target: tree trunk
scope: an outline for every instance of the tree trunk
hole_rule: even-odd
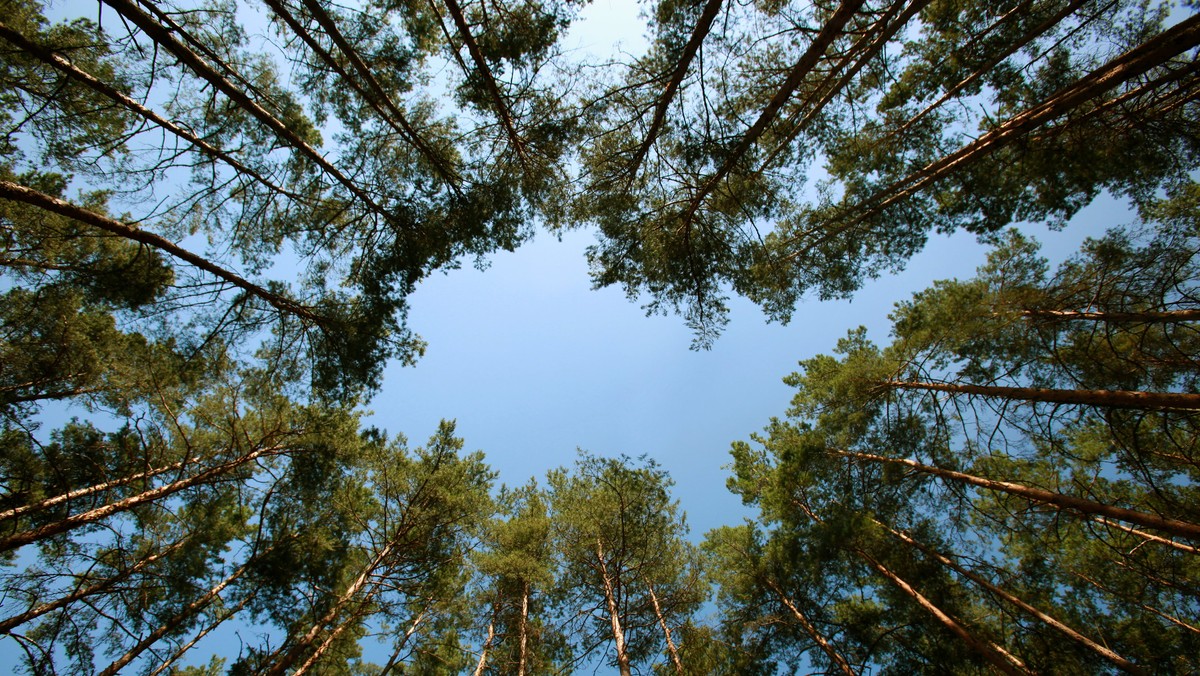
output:
[[[225,588],[239,577],[248,569],[250,562],[248,561],[203,595],[189,604],[102,671],[98,676],[113,676],[135,659],[148,648],[156,643],[165,636],[179,628],[182,624],[214,600]]]
[[[170,667],[187,653],[193,646],[219,626],[243,609],[255,596],[253,589],[234,606],[225,612],[213,622],[200,631],[190,640],[178,648],[171,656],[156,667],[148,676],[157,676]]]
[[[1164,619],[1173,624],[1193,633],[1200,635],[1200,628],[1186,622],[1161,610],[1142,603],[1138,601],[1134,601],[1126,598],[1122,595],[1113,591],[1091,577],[1075,571],[1068,571],[1073,575],[1085,581],[1099,589],[1123,601],[1135,604],[1143,609]]]
[[[395,665],[403,649],[407,642],[416,631],[421,622],[424,620],[429,609],[426,607],[416,617],[405,632],[395,650],[383,668],[380,672],[379,676],[387,676]]]
[[[1027,309],[1020,312],[1021,317],[1043,321],[1093,321],[1115,323],[1179,323],[1200,320],[1200,309],[1160,311],[1125,312],[1096,312],[1038,309]]]
[[[285,447],[275,446],[257,450],[250,453],[187,478],[78,514],[63,519],[32,530],[19,533],[0,540],[0,553],[90,524],[95,523],[107,517],[160,499],[193,486],[199,485],[232,471],[258,458],[287,452]]]
[[[184,545],[193,536],[189,534],[177,540],[169,546],[153,554],[142,559],[129,568],[89,586],[81,588],[57,599],[37,606],[23,613],[11,617],[0,623],[0,635],[8,634],[16,627],[45,614],[66,606],[78,600],[99,594],[128,579],[156,561],[169,555]]]
[[[1084,499],[1004,481],[993,480],[919,463],[912,460],[887,457],[863,453],[827,449],[835,455],[910,467],[920,472],[992,490],[1004,492],[1035,502],[1092,516],[1097,515],[1109,517],[1163,531],[1186,538],[1200,540],[1200,525],[1162,517],[1156,515],[1108,505]]]
[[[1135,674],[1148,674],[1145,670],[1106,647],[1099,644],[1058,620],[1006,591],[997,587],[984,578],[964,568],[949,558],[904,533],[895,530],[872,518],[876,524],[902,541],[918,549],[952,570],[974,582],[996,596],[1028,613],[1063,634],[1068,638],[1127,672]]]
[[[487,636],[481,648],[480,657],[475,670],[472,676],[482,676],[485,668],[489,651],[495,636],[495,619],[499,611],[499,598],[493,604],[491,617],[487,629]]]
[[[194,146],[209,155],[222,161],[239,173],[245,174],[272,191],[298,201],[307,201],[302,197],[277,185],[257,171],[244,164],[225,151],[213,145],[181,126],[161,116],[115,88],[76,66],[68,59],[35,42],[0,22],[0,36],[29,54],[64,73],[69,77],[116,102],[128,110]]]
[[[521,610],[519,628],[519,655],[517,676],[525,676],[526,663],[527,659],[527,636],[528,606],[530,589],[528,580],[523,582],[523,590],[521,602]]]
[[[886,388],[937,391],[955,394],[965,394],[1024,401],[1082,405],[1110,408],[1129,408],[1143,410],[1168,409],[1175,410],[1200,410],[1200,394],[1148,392],[1116,390],[1071,390],[924,382],[902,381],[888,381],[882,384]]]
[[[596,554],[604,587],[605,599],[609,613],[615,647],[617,653],[616,657],[621,676],[632,676],[631,665],[626,650],[624,635],[621,626],[615,588],[608,573],[606,563],[604,559],[602,543],[598,538],[596,544]]]
[[[708,33],[722,5],[722,0],[707,0],[695,27],[682,51],[670,78],[662,93],[657,99],[650,125],[643,140],[628,165],[627,171],[630,181],[634,180],[643,161],[659,134],[664,123],[669,108],[690,67],[691,63]]]
[[[164,473],[180,469],[188,462],[199,462],[200,458],[194,457],[165,466],[110,481],[71,491],[5,511],[0,513],[0,522],[9,519],[33,512],[39,512],[64,502],[102,492],[144,479],[149,479]]]
[[[996,644],[979,640],[972,635],[959,623],[918,592],[908,583],[863,550],[856,548],[852,550],[877,571],[929,613],[940,623],[963,641],[973,650],[1002,672],[1016,676],[1030,673],[1022,661]]]
[[[160,236],[77,206],[47,194],[4,180],[0,180],[0,198],[25,203],[152,247],[214,275],[219,278],[266,302],[280,311],[322,325],[326,321],[308,308],[253,283],[205,258],[191,252]]]
[[[653,585],[647,581],[646,583],[657,619],[664,634],[669,656],[675,668],[676,672],[679,676],[683,676],[684,670],[679,657],[677,649],[673,641],[671,633],[661,610]]]
[[[838,668],[845,676],[855,676],[855,672],[849,663],[816,628],[812,623],[783,592],[777,583],[773,580],[768,580],[767,584],[780,600],[788,609],[803,629]]]
[[[165,16],[152,17],[143,12],[133,0],[103,0],[121,16],[142,30],[150,40],[170,53],[194,73],[269,128],[283,141],[299,151],[378,215],[389,221],[388,213],[349,178],[332,165],[324,156],[301,138],[283,122],[274,116],[223,76],[211,65],[201,57],[176,39],[175,35],[185,35],[186,31]]]
[[[335,620],[342,610],[366,585],[370,577],[392,551],[395,546],[394,540],[383,548],[351,584],[328,611],[267,671],[268,676],[278,676],[286,671],[299,657],[302,651],[311,646],[322,629]]]
[[[1188,545],[1140,530],[1098,516],[1091,518],[1094,522],[1132,534],[1145,540],[1153,541],[1176,549],[1194,554],[1200,553],[1200,548]]]

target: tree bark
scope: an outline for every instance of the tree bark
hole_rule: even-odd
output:
[[[1114,390],[1073,390],[944,383],[903,381],[888,381],[880,385],[892,389],[910,389],[945,392],[953,394],[967,394],[1014,400],[1081,405],[1110,408],[1129,408],[1141,410],[1200,410],[1200,394]]]
[[[1149,674],[1142,668],[1108,648],[1099,644],[1053,617],[1032,606],[1023,600],[994,585],[984,578],[964,568],[949,558],[906,534],[895,530],[874,519],[871,520],[900,540],[921,551],[938,562],[974,582],[996,596],[1017,607],[1058,631],[1073,641],[1127,672],[1134,674]]]
[[[189,462],[199,462],[200,458],[194,457],[165,466],[110,481],[71,491],[2,512],[0,512],[0,521],[18,517],[33,512],[39,512],[62,503],[129,484],[140,480],[152,478],[161,474],[180,469]]]
[[[248,561],[203,595],[192,602],[102,671],[98,676],[113,676],[135,659],[144,651],[168,634],[177,629],[186,621],[210,603],[230,584],[243,574],[250,565]]]
[[[342,185],[378,215],[389,221],[388,213],[355,183],[336,168],[320,153],[301,138],[283,122],[270,113],[222,75],[200,56],[176,39],[175,34],[186,35],[185,31],[172,22],[169,28],[145,13],[131,0],[103,0],[123,17],[144,32],[149,39],[166,50],[198,76],[223,94],[274,132],[280,139],[296,149],[322,169],[329,176]]]
[[[321,630],[336,619],[341,612],[366,585],[368,580],[395,548],[395,540],[383,548],[349,586],[325,615],[320,618],[303,636],[299,638],[267,672],[268,676],[279,676],[292,666],[303,651],[313,644]]]
[[[816,628],[812,623],[783,592],[777,583],[773,580],[768,580],[767,584],[780,600],[788,609],[801,627],[838,668],[845,676],[857,676],[849,663]]]
[[[602,542],[597,538],[596,545],[596,554],[603,584],[607,608],[609,612],[612,631],[616,652],[617,663],[621,676],[632,676],[630,662],[626,649],[624,635],[620,622],[619,609],[616,598],[616,592],[607,570],[607,566],[604,559]]]
[[[517,676],[525,676],[526,663],[527,659],[527,633],[528,611],[529,596],[530,592],[529,582],[527,580],[523,582],[523,590],[521,602],[521,610],[519,628],[519,655]]]
[[[994,480],[923,464],[908,459],[892,458],[864,453],[827,449],[834,455],[871,461],[901,465],[938,477],[1010,494],[1035,502],[1091,516],[1104,516],[1170,533],[1179,536],[1200,541],[1200,525],[1162,517],[1157,515],[1114,506],[1010,482]]]
[[[684,672],[683,666],[680,660],[677,649],[672,638],[671,632],[667,624],[652,584],[647,581],[647,586],[655,613],[657,619],[662,630],[663,630],[669,656],[676,671],[679,676],[683,676]]]
[[[208,482],[258,458],[287,452],[286,447],[273,446],[266,448],[262,448],[189,477],[82,513],[76,514],[38,528],[0,539],[0,552],[7,551],[99,521],[114,514],[132,509],[138,506],[152,502],[188,488]]]
[[[635,177],[644,159],[657,138],[665,121],[666,114],[690,66],[722,6],[722,0],[707,0],[695,27],[679,58],[668,82],[657,100],[651,122],[644,139],[635,152],[634,156],[629,162],[627,171],[631,181]]]
[[[489,651],[495,636],[495,619],[499,609],[499,600],[497,599],[492,606],[492,612],[487,629],[487,636],[481,648],[480,657],[472,676],[482,676],[485,668]]]
[[[203,152],[222,161],[235,170],[248,176],[272,191],[298,201],[305,202],[303,197],[279,186],[256,170],[251,168],[220,148],[211,144],[183,127],[161,116],[115,88],[76,66],[67,58],[42,45],[37,44],[12,28],[0,22],[0,36],[30,55],[59,70],[69,77],[116,102],[131,112],[156,125],[199,149]]]
[[[160,236],[77,206],[60,199],[24,186],[0,179],[0,198],[25,203],[152,247],[210,273],[283,312],[320,325],[327,324],[326,320],[306,307],[255,284],[205,258],[191,252]]]
[[[156,561],[169,555],[181,547],[191,538],[190,534],[177,540],[169,546],[149,556],[143,558],[132,566],[112,576],[99,581],[89,586],[80,588],[55,600],[37,606],[23,613],[8,618],[0,623],[0,635],[8,634],[14,628],[45,614],[66,606],[78,600],[99,594],[130,578]]]
[[[994,643],[982,641],[976,638],[954,619],[931,602],[908,583],[863,550],[855,548],[853,551],[872,567],[934,617],[940,623],[963,641],[973,650],[1002,672],[1016,676],[1030,673],[1021,660]]]
[[[1103,312],[1058,310],[1040,309],[1027,309],[1020,312],[1021,317],[1043,321],[1093,321],[1115,323],[1179,323],[1200,320],[1200,309],[1157,311],[1125,312]]]

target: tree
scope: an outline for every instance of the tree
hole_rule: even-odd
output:
[[[683,537],[686,527],[667,491],[671,483],[665,472],[646,459],[637,467],[630,458],[601,458],[582,453],[572,473],[560,468],[547,476],[554,543],[559,561],[557,585],[559,611],[577,638],[577,654],[582,657],[604,643],[612,646],[606,660],[626,675],[632,673],[633,665],[650,660],[656,654],[667,653],[668,660],[678,666],[677,648],[670,634],[692,615],[708,594],[699,576],[699,564]]]
[[[838,344],[838,358],[823,355],[801,362],[802,370],[785,380],[798,389],[787,421],[774,420],[755,446],[735,444],[732,489],[761,510],[762,535],[753,528],[710,534],[729,618],[761,618],[793,604],[792,618],[802,627],[837,626],[837,633],[807,631],[796,642],[825,664],[947,667],[975,662],[1006,672],[1053,670],[1080,673],[1117,669],[1137,673],[1171,670],[1195,639],[1171,620],[1194,613],[1196,516],[1194,506],[1194,412],[1176,404],[1164,408],[1154,397],[1185,399],[1193,388],[1191,369],[1180,368],[1180,356],[1189,352],[1195,328],[1184,318],[1141,317],[1140,312],[1187,311],[1196,249],[1189,229],[1178,227],[1191,205],[1189,190],[1146,211],[1171,217],[1089,242],[1052,277],[1029,240],[1008,234],[974,280],[941,282],[896,307],[892,344],[880,350],[858,329]],[[783,562],[804,561],[815,571],[786,575],[766,566],[772,547],[781,547]],[[774,631],[760,633],[775,656],[791,656]],[[1114,396],[1144,388],[1160,394],[1113,402]],[[920,637],[908,634],[904,621],[927,627]],[[1081,311],[1113,315],[1105,319],[1075,317]],[[1065,312],[1045,319],[1041,307]]]

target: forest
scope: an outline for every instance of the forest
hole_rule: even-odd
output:
[[[1200,674],[1200,11],[1193,0],[645,0],[646,50],[586,63],[564,44],[585,0],[70,0],[0,0],[0,643],[0,664],[26,674],[660,674]],[[778,370],[792,393],[729,449],[727,486],[753,517],[692,535],[669,472],[650,455],[565,454],[560,467],[523,483],[500,475],[449,420],[418,442],[366,418],[389,365],[419,365],[428,345],[409,324],[410,298],[434,275],[577,230],[587,234],[590,281],[687,326],[696,351],[719,346],[737,301],[754,303],[768,322],[803,321],[807,301],[851,298],[868,283],[897,273],[935,237],[965,232],[989,248],[973,277],[938,281],[893,308],[890,336],[871,336],[850,316],[832,354],[797,354]],[[1059,229],[1103,196],[1130,208],[1062,261],[1046,256],[1031,228]]]

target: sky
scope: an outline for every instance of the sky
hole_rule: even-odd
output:
[[[454,419],[468,450],[482,450],[503,483],[513,486],[575,461],[578,447],[600,456],[646,455],[660,463],[676,482],[673,492],[687,514],[693,540],[719,525],[735,525],[750,514],[725,487],[731,442],[747,439],[788,408],[793,391],[781,382],[802,360],[831,350],[847,331],[863,324],[877,343],[887,343],[890,326],[887,316],[895,304],[938,279],[971,277],[989,250],[966,233],[935,237],[902,273],[871,281],[849,301],[801,303],[788,326],[768,322],[756,305],[733,297],[729,325],[710,351],[689,350],[693,335],[679,316],[646,316],[641,302],[628,300],[621,288],[592,289],[584,250],[595,238],[586,228],[565,232],[560,239],[544,231],[514,252],[494,254],[485,272],[469,266],[428,277],[410,299],[409,326],[428,342],[427,354],[413,367],[388,366],[381,391],[370,404],[370,423],[421,444],[434,432],[440,419]],[[566,41],[584,53],[610,54],[615,42],[631,53],[643,47],[636,3],[628,0],[595,0]],[[1082,240],[1126,221],[1121,205],[1105,198],[1080,214],[1060,233],[1033,224],[1024,230],[1044,243],[1047,256],[1056,261],[1075,251]]]

